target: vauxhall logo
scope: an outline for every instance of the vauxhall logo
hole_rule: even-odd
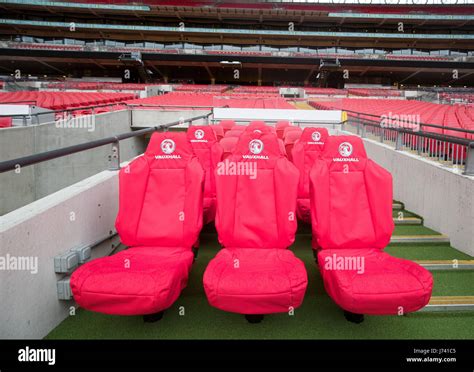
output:
[[[177,154],[172,155],[176,148],[176,146],[175,142],[171,139],[164,139],[161,143],[160,147],[161,147],[162,152],[166,155],[155,155],[155,159],[179,159],[182,157],[178,154]]]
[[[321,141],[321,133],[318,131],[314,131],[311,135],[311,137],[312,141],[308,141],[308,144],[311,144],[324,145],[324,142]]]
[[[189,141],[194,143],[197,142],[209,142],[205,139],[204,138],[205,134],[204,130],[200,129],[199,129],[195,131],[194,134],[195,139],[192,139]]]
[[[353,152],[353,147],[351,143],[347,142],[344,142],[339,145],[338,151],[341,157],[333,158],[334,163],[335,162],[359,162],[359,158],[350,158]]]
[[[254,139],[249,142],[249,151],[254,155],[243,155],[242,157],[246,159],[259,159],[268,160],[268,156],[264,155],[260,155],[264,148],[264,145],[262,141],[258,139]]]

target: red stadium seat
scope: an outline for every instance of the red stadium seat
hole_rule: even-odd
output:
[[[243,131],[239,130],[233,130],[233,129],[231,130],[226,132],[224,138],[233,137],[239,138]]]
[[[299,127],[298,130],[291,130],[287,132],[285,128],[284,141],[283,139],[285,151],[289,160],[292,161],[292,150],[297,140],[301,137],[302,131]],[[292,128],[291,126],[287,129]]]
[[[223,138],[225,133],[224,132],[224,128],[222,126],[218,125],[212,125],[211,128],[213,129],[217,139],[217,141],[219,141]]]
[[[192,245],[197,241],[202,225],[202,196],[204,173],[184,133],[168,132],[154,134],[144,155],[140,156],[119,172],[120,189],[119,198],[119,210],[116,222],[116,227],[122,242],[130,248],[111,256],[96,259],[79,267],[71,276],[71,287],[74,298],[81,307],[90,310],[110,314],[125,315],[156,314],[171,306],[187,283],[188,275],[193,259]]]
[[[212,156],[213,146],[218,142],[212,127],[207,125],[205,126],[190,126],[187,131],[187,137],[205,172],[204,194],[203,205],[203,223],[206,224],[214,220],[215,214],[215,204],[216,200],[215,187],[215,181],[214,170],[216,165],[213,160],[215,158]]]
[[[223,154],[222,155],[222,160],[224,160],[230,157],[234,151],[236,147],[237,143],[239,139],[238,137],[235,137],[231,136],[233,137],[226,137],[222,139],[219,143],[221,145]]]
[[[300,178],[298,191],[297,210],[297,217],[302,221],[309,224],[311,223],[310,206],[309,177],[309,173],[316,159],[320,158],[326,142],[329,136],[328,132],[326,128],[308,127],[303,130],[303,133],[292,149],[292,162],[298,169],[300,173]]]
[[[207,297],[211,305],[222,310],[249,315],[285,312],[298,307],[302,303],[307,284],[307,276],[304,264],[287,249],[294,241],[297,224],[295,216],[298,176],[298,170],[281,154],[276,135],[250,132],[242,134],[235,150],[229,161],[256,167],[254,177],[247,174],[216,174],[217,207],[216,226],[220,243],[224,247],[209,264],[204,275],[204,286]]]
[[[311,211],[313,234],[313,248],[318,248],[318,263],[326,290],[331,298],[353,319],[356,314],[386,315],[407,313],[419,310],[427,304],[431,296],[433,281],[431,274],[425,269],[414,262],[389,256],[381,251],[389,244],[394,225],[392,217],[392,177],[385,169],[368,159],[361,138],[354,136],[331,136],[327,142],[321,158],[316,160],[310,173],[311,191]]]
[[[278,137],[278,138],[283,139],[283,135],[284,131],[285,128],[290,126],[290,125],[289,121],[285,120],[281,120],[277,122],[276,127],[276,133]]]
[[[230,130],[236,125],[234,120],[221,120],[219,124],[223,129],[224,130],[224,134],[228,131]]]

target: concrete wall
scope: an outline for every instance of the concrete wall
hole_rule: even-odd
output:
[[[108,156],[110,152],[110,146],[103,146],[98,148],[78,153],[35,165],[22,168],[19,173],[12,171],[0,174],[1,191],[0,196],[0,215],[4,214],[49,194],[108,168]],[[65,128],[57,127],[54,122],[35,126],[4,129],[0,130],[0,161],[8,160],[20,157],[82,143],[131,131],[129,110],[113,112],[95,115],[94,131],[92,127],[72,128]],[[120,142],[121,161],[125,161],[143,152],[146,145],[145,139],[140,137],[125,140]]]
[[[207,114],[211,112],[210,110],[176,110],[172,111],[168,110],[164,111],[152,109],[138,109],[136,110],[132,110],[132,127],[137,128],[145,128],[159,125],[181,120],[186,120],[186,119]],[[208,120],[202,119],[193,122],[193,125],[203,124],[207,123]],[[176,126],[187,129],[188,123]]]
[[[58,301],[55,283],[65,275],[58,275],[54,272],[53,257],[77,246],[88,245],[108,236],[113,229],[118,207],[118,182],[117,171],[105,171],[100,173],[14,211],[0,218],[0,257],[14,256],[19,257],[38,257],[38,270],[35,275],[29,271],[0,270],[0,338],[42,338],[69,315],[74,301]],[[92,251],[94,257],[108,255],[112,250],[112,243],[118,244],[117,235],[112,241],[108,240]]]
[[[423,217],[425,226],[449,236],[453,247],[474,257],[474,177],[465,176],[445,167],[439,163],[424,159],[408,152],[396,151],[390,146],[368,139],[364,139],[368,156],[392,173],[394,182],[394,198],[404,203],[407,209]]]

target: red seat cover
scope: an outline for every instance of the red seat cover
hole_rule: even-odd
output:
[[[217,139],[217,141],[219,141],[223,138],[225,134],[224,129],[222,126],[218,125],[212,125],[211,127],[214,131],[215,135]]]
[[[224,247],[209,264],[204,275],[204,287],[210,304],[222,310],[245,314],[260,314],[286,312],[299,306],[302,302],[306,288],[307,276],[302,262],[294,256],[292,252],[285,249],[293,243],[297,226],[295,217],[298,171],[281,153],[276,135],[257,132],[247,132],[241,135],[233,154],[228,160],[232,162],[256,166],[256,178],[243,174],[216,174],[217,209],[216,218],[216,227],[220,243]],[[237,260],[239,269],[234,268]]]
[[[285,120],[281,120],[276,123],[276,133],[278,137],[278,138],[283,139],[283,135],[285,128],[290,126],[290,125],[289,121]]]
[[[145,153],[120,170],[119,175],[119,210],[116,222],[116,227],[122,242],[131,248],[114,255],[96,259],[79,267],[71,276],[71,288],[76,302],[84,308],[109,314],[129,315],[154,313],[164,310],[172,304],[186,285],[189,271],[193,259],[192,246],[196,241],[202,225],[202,196],[204,172],[187,139],[185,133],[154,133]]]
[[[214,220],[215,214],[215,180],[214,171],[216,164],[212,155],[213,147],[217,142],[217,138],[213,129],[211,126],[190,126],[187,131],[187,137],[205,172],[204,197],[203,206],[204,212],[203,223],[206,224]]]
[[[292,150],[296,142],[300,137],[303,131],[299,130],[292,130],[285,134],[283,142],[284,142],[285,151],[289,160],[292,161]]]
[[[224,160],[230,157],[235,149],[239,139],[238,137],[225,137],[218,143],[221,145],[222,149],[222,160]]]
[[[234,120],[221,120],[219,124],[223,129],[224,130],[224,134],[228,131],[230,130],[236,125]]]
[[[310,208],[309,179],[309,173],[316,159],[320,158],[329,134],[326,128],[314,127],[308,127],[303,130],[302,135],[294,145],[291,156],[293,164],[297,167],[300,173],[300,177],[298,190],[297,211],[298,218],[306,223],[311,224]]]
[[[316,160],[310,172],[310,180],[311,212],[314,243],[313,247],[319,249],[318,262],[325,287],[329,295],[344,309],[353,313],[383,315],[406,313],[418,310],[427,304],[431,295],[433,282],[431,274],[427,270],[413,262],[392,257],[382,251],[385,246],[389,244],[394,225],[392,215],[392,178],[390,173],[372,161],[368,159],[361,138],[354,136],[333,136],[328,139],[321,158]],[[356,271],[352,265],[356,262],[361,263]]]

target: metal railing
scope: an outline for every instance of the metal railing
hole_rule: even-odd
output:
[[[446,127],[430,124],[416,124],[416,128],[409,125],[405,126],[401,126],[381,125],[380,118],[374,115],[356,113],[349,111],[348,119],[345,123],[345,129],[359,135],[363,138],[368,138],[377,139],[379,142],[391,144],[397,150],[410,152],[437,162],[454,169],[463,169],[463,175],[474,176],[474,131],[457,128]],[[450,131],[464,134],[468,138],[464,138],[443,134],[435,133],[429,129],[434,129],[446,131]],[[367,116],[377,118],[377,120],[368,119]]]
[[[209,120],[209,117],[212,113],[193,117],[143,129],[121,134],[71,146],[18,158],[0,162],[0,173],[11,171],[27,166],[58,158],[80,152],[111,144],[111,152],[109,156],[109,170],[120,170],[120,149],[119,142],[123,140],[144,135],[160,130],[165,130],[170,127],[185,123],[192,123],[193,121],[203,119]]]

